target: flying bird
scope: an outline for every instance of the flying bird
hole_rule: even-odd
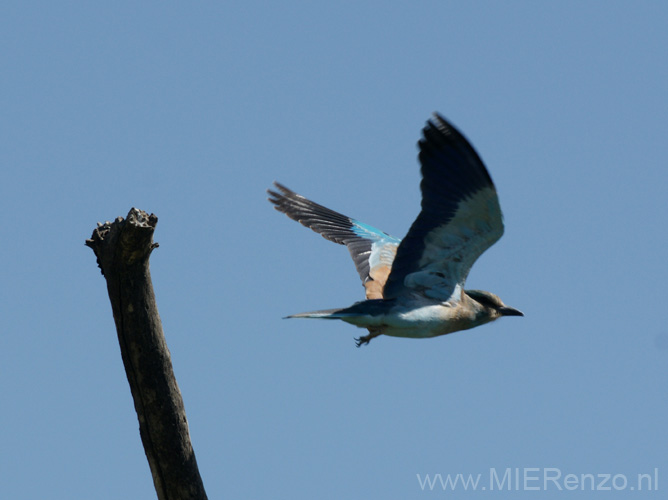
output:
[[[504,233],[503,218],[494,184],[480,157],[464,136],[439,114],[435,113],[422,130],[423,138],[418,142],[422,179],[420,186],[422,194],[421,211],[403,240],[309,200],[274,181],[274,190],[267,191],[276,209],[333,242],[344,245],[348,248],[365,289],[366,299],[349,307],[314,311],[292,315],[287,318],[337,319],[367,329],[369,334],[355,339],[358,347],[380,335],[414,338],[430,338],[472,328],[495,320],[502,316],[524,316],[519,310],[506,306],[498,296],[486,291],[464,289],[465,281],[472,266],[481,254],[496,242]]]

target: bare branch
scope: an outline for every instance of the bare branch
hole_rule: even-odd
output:
[[[120,216],[112,223],[99,224],[85,244],[94,250],[99,265],[106,280],[123,361],[138,417],[141,437],[159,500],[207,499],[198,469],[190,438],[183,400],[175,378],[156,303],[149,270],[149,256],[158,245],[152,241],[158,218],[132,207],[125,221]]]

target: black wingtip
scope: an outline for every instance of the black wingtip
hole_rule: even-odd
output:
[[[462,162],[462,158],[452,158],[453,165],[456,165],[456,161],[460,161],[462,166],[467,164],[478,167],[470,171],[474,175],[478,175],[480,183],[493,187],[493,182],[482,160],[467,138],[450,122],[439,113],[434,111],[431,118],[422,130],[423,138],[417,143],[420,150],[420,159],[423,166],[427,157],[440,150],[442,152],[451,149],[464,157]],[[435,156],[441,156],[437,152]]]
[[[455,126],[438,112],[434,111],[431,118],[427,121],[427,125],[423,129],[423,139],[420,143],[424,143],[430,140],[434,140],[437,136],[444,137],[451,137],[457,140],[462,140],[469,145],[468,141]]]
[[[280,191],[280,193],[274,190],[270,187],[266,191],[270,196],[275,198],[289,194],[293,192],[285,186],[276,181],[273,181],[273,186],[276,190]],[[271,198],[268,200],[272,201]]]
[[[296,195],[297,194],[285,186],[276,181],[273,181],[273,185],[276,190],[268,189],[266,191],[269,196],[268,201],[273,204],[275,209],[281,212],[285,212],[285,210],[282,206],[285,200]]]
[[[288,188],[284,185],[280,183],[277,181],[273,181],[273,186],[280,191],[284,193],[293,193],[293,191]],[[267,192],[271,192],[271,189],[268,189]]]
[[[452,124],[446,119],[440,113],[436,111],[432,112],[432,114],[433,119],[429,120],[429,121],[437,127],[442,126],[448,127],[452,128]]]

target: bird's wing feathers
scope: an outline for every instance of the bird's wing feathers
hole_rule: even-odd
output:
[[[439,115],[435,114],[423,130],[423,139],[419,142],[422,179],[422,210],[398,248],[391,272],[383,290],[383,298],[392,298],[408,293],[418,293],[428,298],[439,300],[458,300],[469,270],[480,255],[503,235],[502,215],[494,185],[481,159],[463,135]]]
[[[276,209],[333,242],[345,245],[348,249],[354,261],[356,268],[365,287],[367,299],[382,299],[382,290],[389,275],[400,240],[389,235],[373,227],[336,212],[309,200],[280,184],[275,182],[276,191],[268,190],[270,196],[269,201],[273,203]]]

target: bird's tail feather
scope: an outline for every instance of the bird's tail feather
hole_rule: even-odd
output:
[[[370,299],[358,302],[349,307],[314,311],[296,314],[287,316],[287,318],[335,319],[339,319],[358,326],[376,325],[394,304],[394,299],[389,300],[381,299]]]
[[[316,319],[342,319],[357,316],[357,314],[346,312],[346,308],[338,308],[334,309],[321,310],[301,313],[287,316],[283,319],[299,318]]]

